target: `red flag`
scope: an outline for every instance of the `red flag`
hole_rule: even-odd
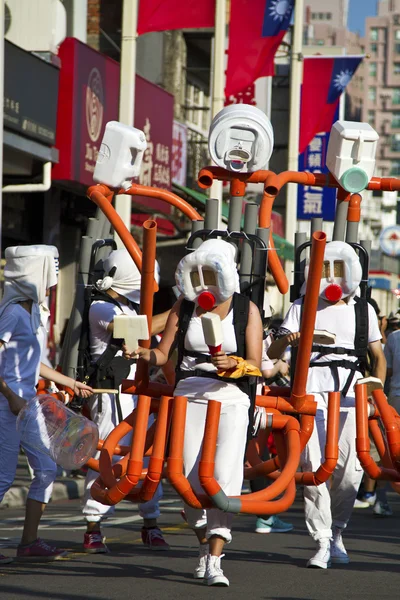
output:
[[[231,12],[229,30],[229,43],[227,77],[225,93],[227,97],[241,92],[260,77],[274,75],[274,56],[289,26],[295,0],[244,0],[231,0]]]
[[[303,81],[301,95],[301,107],[299,153],[303,152],[317,133],[330,131],[340,96],[343,92],[364,57],[360,56],[342,56],[334,57],[313,56],[304,58]]]
[[[189,28],[213,28],[215,20],[215,0],[140,0],[138,19],[138,35],[150,32],[171,30]]]

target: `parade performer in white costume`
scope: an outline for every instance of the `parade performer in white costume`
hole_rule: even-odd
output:
[[[56,383],[70,387],[78,395],[85,397],[91,394],[91,388],[59,373],[41,363],[43,345],[46,339],[46,325],[49,314],[45,301],[51,287],[56,286],[58,270],[58,250],[53,246],[41,245],[9,247],[5,251],[6,264],[4,271],[5,286],[3,299],[0,304],[0,376],[12,391],[29,402],[35,397],[39,375]],[[33,473],[33,478],[28,494],[24,527],[21,542],[17,550],[18,560],[52,561],[66,555],[66,552],[49,545],[38,537],[38,527],[43,511],[51,496],[54,481],[57,471],[57,466],[49,456],[23,444],[16,428],[16,417],[11,411],[5,396],[0,393],[0,503],[13,482],[16,471],[20,446],[22,445]],[[0,565],[9,562],[10,558],[0,555]]]
[[[339,442],[339,460],[330,481],[317,486],[304,486],[305,519],[309,533],[317,543],[317,552],[308,562],[307,567],[326,568],[333,562],[345,564],[350,561],[342,540],[342,533],[350,518],[363,473],[356,454],[355,397],[354,385],[359,378],[363,377],[367,347],[373,360],[372,374],[384,382],[386,366],[381,344],[381,336],[375,312],[365,299],[357,298],[356,293],[362,278],[362,272],[358,256],[352,247],[344,242],[334,241],[326,245],[315,329],[328,331],[336,336],[335,345],[313,347],[307,383],[307,393],[313,394],[318,405],[313,433],[301,457],[302,471],[315,471],[324,459],[324,451],[326,438],[328,391],[341,391]],[[269,358],[279,358],[288,345],[296,348],[299,344],[303,297],[293,303],[268,352]],[[306,266],[305,277],[307,282],[308,270]]]
[[[185,433],[184,456],[185,473],[196,492],[203,493],[198,477],[198,465],[200,457],[208,400],[216,400],[222,403],[215,461],[215,477],[224,492],[229,496],[240,495],[243,478],[243,465],[248,425],[248,414],[250,399],[245,383],[241,386],[236,379],[219,378],[216,371],[236,370],[239,361],[229,355],[241,356],[246,362],[247,373],[260,374],[263,328],[258,308],[239,293],[239,283],[235,259],[235,246],[221,240],[206,240],[194,251],[182,259],[177,268],[176,275],[177,286],[183,297],[177,301],[171,311],[161,344],[154,350],[138,349],[140,356],[154,365],[163,365],[168,359],[170,351],[175,343],[178,347],[177,382],[174,394],[188,397],[188,402]],[[208,585],[228,586],[229,582],[221,568],[221,556],[224,545],[232,540],[231,527],[233,515],[215,508],[204,511],[185,506],[186,517],[190,527],[194,530],[200,543],[200,557],[194,576],[206,580]],[[223,341],[222,350],[211,356],[203,334],[201,317],[206,311],[219,315],[222,323]],[[245,315],[246,322],[242,328],[242,338],[239,332],[239,312]],[[240,302],[247,308],[239,309]]]
[[[129,316],[136,316],[139,310],[141,275],[133,260],[126,249],[112,251],[103,264],[105,277],[96,282],[96,288],[99,292],[90,306],[89,315],[90,350],[92,361],[97,361],[107,349],[113,337],[113,320],[116,315],[125,314]],[[105,439],[121,420],[127,417],[136,407],[137,395],[104,393],[94,395],[89,402],[91,419],[98,425],[100,438]],[[87,529],[84,535],[84,551],[88,553],[107,553],[108,549],[101,531],[101,521],[114,513],[115,507],[102,504],[92,498],[90,492],[91,487],[98,476],[97,472],[89,469],[86,476],[83,503],[83,514],[87,523]],[[149,502],[139,504],[139,513],[144,522],[141,534],[143,543],[152,550],[168,550],[169,547],[156,523],[160,514],[159,501],[162,496],[162,484],[160,483],[154,496]],[[153,334],[163,330],[167,317],[167,313],[153,317]],[[127,372],[125,378],[135,379],[136,363],[132,364],[129,371],[127,361],[121,358],[122,349],[115,354],[122,363],[126,362]],[[129,445],[131,438],[131,433],[119,441],[123,445]],[[114,378],[107,387],[118,385]],[[149,427],[154,419],[149,419]]]

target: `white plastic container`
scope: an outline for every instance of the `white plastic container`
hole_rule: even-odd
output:
[[[210,126],[209,139],[209,152],[214,162],[220,167],[237,172],[252,172],[266,168],[273,150],[274,137],[271,123],[265,113],[256,107],[244,104],[238,104],[225,107],[214,118]]]
[[[96,452],[99,438],[97,425],[83,416],[72,411],[51,395],[39,395],[28,402],[18,415],[17,420],[17,428],[24,443],[29,446],[49,455],[55,463],[67,470],[77,470]]]
[[[379,137],[378,133],[367,123],[351,122],[338,120],[332,127],[327,152],[326,165],[335,178],[346,191],[353,193],[359,192],[366,188],[373,175],[375,167],[375,157],[377,145]]]
[[[112,188],[121,188],[128,189],[131,185],[132,179],[139,176],[144,152],[147,148],[147,144],[145,134],[140,130],[130,126],[125,125],[116,121],[111,121],[107,123],[97,159],[93,177],[94,181],[98,183],[103,183]]]

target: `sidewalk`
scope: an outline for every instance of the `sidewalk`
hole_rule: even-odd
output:
[[[18,508],[24,506],[27,498],[31,478],[26,457],[20,453],[19,455],[17,471],[13,485],[5,495],[0,507],[0,511],[6,508]],[[70,476],[58,476],[54,483],[52,497],[52,501],[66,500],[79,498],[83,497],[84,483],[84,478],[74,478]]]

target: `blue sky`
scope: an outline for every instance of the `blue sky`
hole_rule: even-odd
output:
[[[375,16],[377,13],[377,8],[378,0],[350,0],[349,6],[348,27],[351,31],[358,32],[362,35],[364,35],[365,23],[365,18],[371,16]]]

